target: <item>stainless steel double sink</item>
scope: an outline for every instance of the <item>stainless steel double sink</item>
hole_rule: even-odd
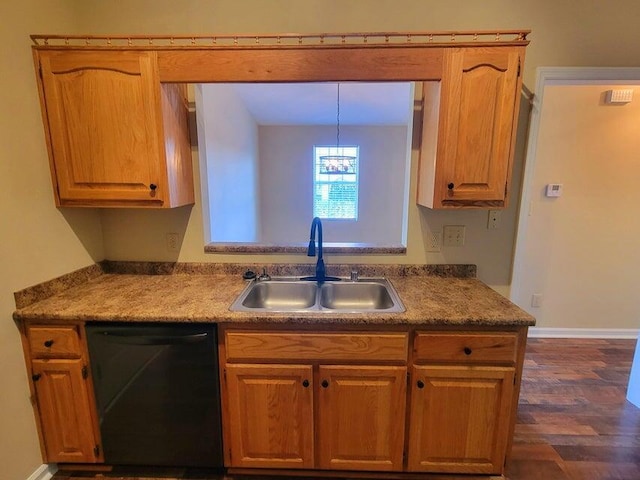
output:
[[[282,277],[261,281],[252,280],[230,307],[232,311],[255,312],[291,312],[334,313],[390,313],[403,312],[405,308],[391,283],[385,278],[365,278],[355,281],[348,280],[340,281],[327,281],[319,284],[313,281],[307,281],[289,277]]]

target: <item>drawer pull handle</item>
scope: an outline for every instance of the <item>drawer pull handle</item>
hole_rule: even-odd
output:
[[[468,347],[464,347],[464,351],[465,355],[471,355],[472,351],[472,349]]]
[[[52,347],[53,343],[54,345],[54,340],[47,340],[44,342],[44,346],[48,348]]]
[[[453,190],[455,186],[454,183],[448,183],[447,187],[449,190]]]
[[[302,386],[306,388],[308,387],[310,383],[309,384],[309,380],[305,379],[304,381],[303,379]]]
[[[32,379],[35,383],[37,381],[41,378],[41,374],[37,373],[39,374],[36,374],[32,375]]]
[[[323,388],[327,388],[329,386],[329,382],[327,380],[323,380],[321,384],[321,385]]]
[[[417,382],[417,386],[419,389],[423,389],[425,385],[423,381],[422,380],[418,380]]]

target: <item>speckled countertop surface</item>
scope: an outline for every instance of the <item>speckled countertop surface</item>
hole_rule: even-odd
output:
[[[283,323],[330,323],[348,325],[385,324],[410,325],[434,325],[469,326],[474,325],[497,326],[528,326],[536,324],[534,318],[475,278],[457,278],[449,276],[405,275],[387,275],[406,307],[406,311],[401,313],[361,313],[357,314],[297,313],[255,313],[233,312],[228,309],[247,283],[238,275],[229,273],[148,275],[99,272],[50,296],[20,308],[14,313],[14,318],[47,321],[73,321],[82,320],[155,322],[159,321],[192,322],[233,322],[237,323],[258,322]]]

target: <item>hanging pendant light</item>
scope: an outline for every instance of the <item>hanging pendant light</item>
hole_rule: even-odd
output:
[[[335,148],[336,154],[320,156],[320,173],[325,174],[355,174],[355,167],[356,157],[351,155],[344,155],[340,146],[340,82],[337,85],[337,109],[336,132],[336,146]]]

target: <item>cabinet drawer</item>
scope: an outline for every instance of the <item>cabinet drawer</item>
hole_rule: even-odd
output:
[[[275,360],[297,360],[312,361],[316,360],[329,361],[333,360],[382,361],[394,361],[405,362],[407,357],[408,343],[408,335],[404,333],[306,333],[284,332],[253,332],[227,331],[225,337],[226,356],[228,361]]]
[[[66,357],[71,358],[76,357],[80,357],[82,352],[78,330],[75,326],[52,327],[46,326],[31,326],[28,330],[28,336],[31,354],[32,358]]]
[[[517,333],[439,333],[418,333],[415,338],[414,351],[414,361],[419,362],[494,363],[503,363],[512,364],[516,363],[517,343]]]

